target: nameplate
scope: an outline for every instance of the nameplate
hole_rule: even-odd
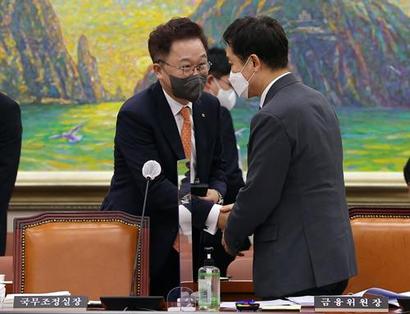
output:
[[[34,296],[14,296],[13,308],[39,309],[54,308],[79,309],[87,309],[88,298],[84,296]]]
[[[389,308],[388,302],[388,298],[383,296],[367,297],[345,296],[314,296],[314,303],[315,311],[324,312],[332,312],[336,311],[347,312],[388,312]]]

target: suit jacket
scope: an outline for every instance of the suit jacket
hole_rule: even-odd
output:
[[[221,129],[222,143],[223,149],[222,156],[226,163],[226,169],[225,169],[227,185],[227,191],[224,200],[225,204],[230,204],[235,202],[238,193],[240,188],[244,186],[243,175],[238,163],[238,153],[236,137],[231,115],[230,111],[224,107],[221,107]]]
[[[158,81],[145,90],[126,101],[120,110],[117,119],[114,155],[114,173],[109,192],[102,204],[102,210],[122,210],[135,215],[141,215],[146,182],[141,173],[143,164],[149,160],[155,160],[160,163],[162,170],[160,175],[150,184],[146,210],[146,215],[150,217],[150,274],[155,277],[164,270],[164,264],[173,244],[178,231],[177,180],[177,161],[185,158],[182,144],[177,126],[173,114]],[[216,98],[205,93],[193,105],[193,118],[195,131],[196,151],[196,177],[203,183],[208,183],[209,187],[218,190],[223,196],[226,191],[225,178],[221,156],[220,127],[219,123],[220,111],[219,103]],[[191,208],[193,225],[200,230],[204,228],[206,220],[213,203],[193,199]]]
[[[225,240],[230,249],[236,252],[242,240],[250,234],[254,234],[254,281],[256,295],[263,297],[283,296],[310,288],[322,286],[344,280],[356,274],[356,267],[354,247],[345,196],[343,172],[343,157],[341,137],[337,117],[333,109],[319,92],[304,85],[292,74],[287,74],[273,84],[268,93],[263,108],[252,118],[248,154],[249,165],[245,187],[240,190],[233,211],[228,220],[225,232]]]
[[[22,129],[19,104],[0,92],[0,255],[4,255],[5,251],[7,228],[7,211],[13,188],[15,183],[20,156],[21,146]]]

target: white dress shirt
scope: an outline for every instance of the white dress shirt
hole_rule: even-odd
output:
[[[193,183],[195,182],[196,172],[196,153],[194,124],[192,116],[192,104],[190,101],[186,106],[190,108],[191,132],[191,148],[190,171],[190,182]],[[166,93],[167,92],[163,89],[164,94],[174,116],[176,124],[178,128],[179,134],[181,134],[183,123],[183,118],[179,111],[185,106],[179,103]],[[205,223],[206,227],[208,227],[203,230],[213,235],[217,230],[217,223],[220,211],[221,205],[215,204],[212,208],[208,215],[207,219]],[[184,230],[191,230],[191,220],[190,213],[183,205],[179,205],[179,216],[180,226],[185,235]]]
[[[264,90],[261,95],[260,102],[260,103],[259,107],[262,108],[266,97],[268,92],[274,83],[284,76],[291,73],[292,72],[286,72],[272,80],[267,86]]]

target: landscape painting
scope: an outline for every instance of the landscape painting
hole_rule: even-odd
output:
[[[147,43],[148,35],[156,26],[175,16],[188,16],[203,26],[211,46],[225,46],[221,38],[224,30],[235,18],[247,15],[268,15],[280,20],[290,40],[290,67],[306,84],[322,92],[336,109],[342,130],[345,171],[400,172],[410,155],[410,51],[409,47],[410,29],[410,2],[397,0],[259,0],[178,0],[0,0],[0,91],[17,100],[21,106],[24,132],[20,171],[113,171],[113,143],[117,113],[123,102],[152,81]],[[250,119],[256,111],[257,100],[240,103],[232,111],[239,146],[242,166],[246,170],[246,152]]]

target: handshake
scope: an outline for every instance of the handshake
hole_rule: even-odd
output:
[[[230,213],[232,209],[234,204],[230,204],[221,207],[217,223],[217,227],[222,231],[224,230]],[[212,202],[212,203],[216,204],[220,203],[221,199],[221,196],[219,192],[214,189],[208,189],[206,195],[204,196],[199,197],[199,199]]]
[[[217,227],[222,231],[224,230],[230,213],[232,209],[234,204],[230,204],[221,207],[217,223]],[[214,189],[208,189],[205,196],[203,196],[199,197],[199,199],[212,202],[212,203],[217,204],[221,202],[221,196],[219,192]]]
[[[219,214],[217,224],[218,229],[219,229],[223,232],[225,228],[230,214],[233,208],[234,204],[227,204],[229,205],[221,206]],[[217,191],[212,189],[208,189],[206,195],[207,196],[199,197],[199,198],[203,200],[210,201],[216,204],[220,201],[220,195]],[[233,256],[243,256],[243,253],[240,252],[236,253],[231,250],[226,243],[224,239],[224,235],[223,233],[222,239],[222,244],[224,248],[227,253]]]

